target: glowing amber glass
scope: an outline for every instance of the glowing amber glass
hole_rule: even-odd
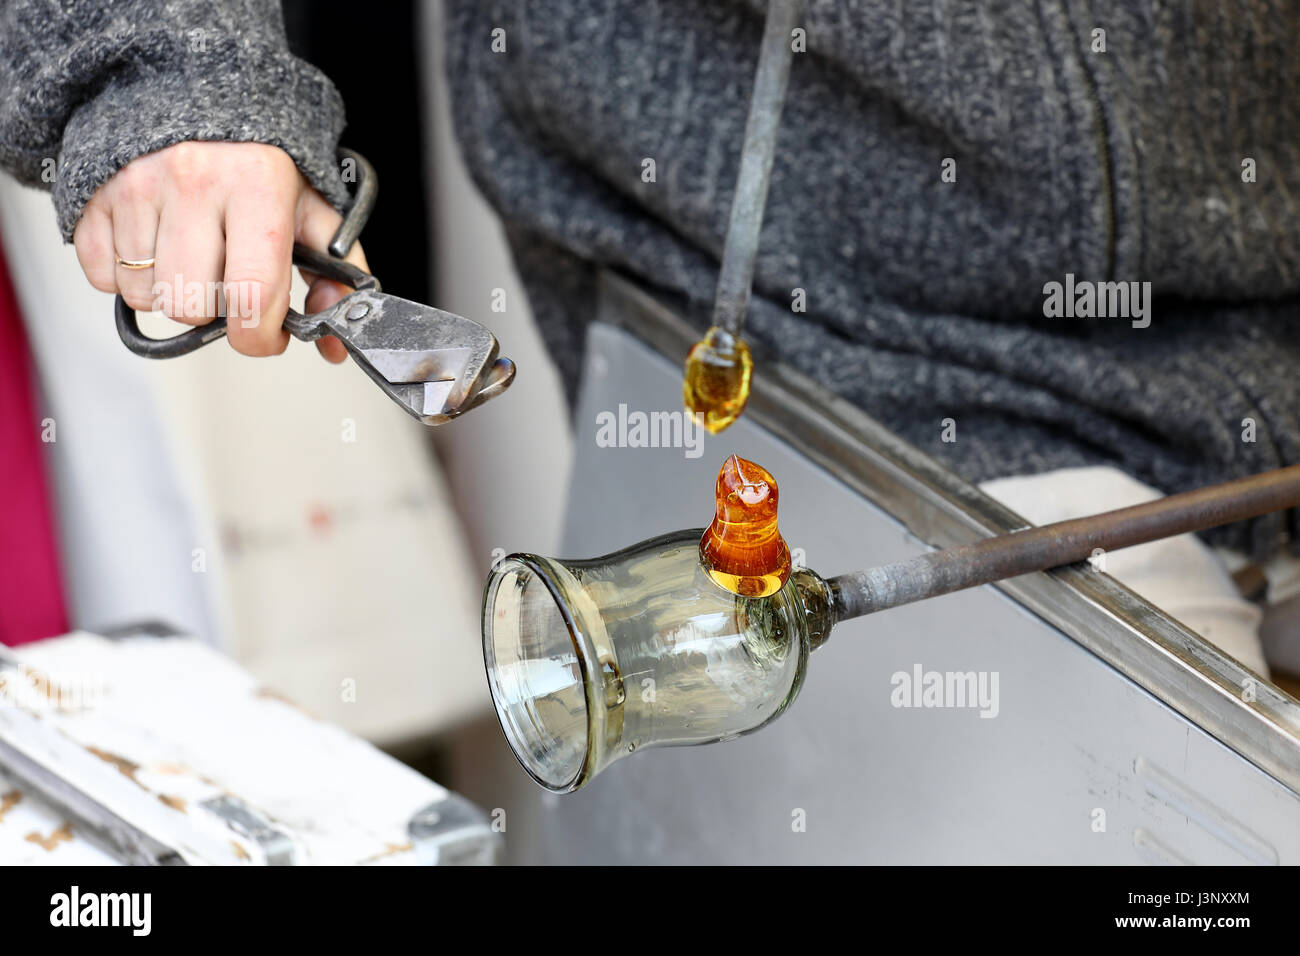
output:
[[[775,593],[785,584],[791,574],[791,554],[779,531],[777,521],[778,487],[772,475],[760,466],[733,454],[724,462],[717,479],[715,493],[715,517],[700,540],[700,559],[702,567],[717,584],[730,592],[747,597],[764,597]]]
[[[704,338],[693,346],[687,357],[683,385],[683,396],[686,409],[712,433],[721,432],[739,417],[748,399],[753,365],[749,348],[742,340],[715,326],[710,329]]]

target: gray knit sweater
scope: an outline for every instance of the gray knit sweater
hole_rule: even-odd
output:
[[[1300,461],[1300,5],[1291,0],[807,0],[807,53],[795,55],[746,333],[973,480],[1095,463],[1110,463],[1169,492]],[[507,219],[535,311],[569,384],[576,384],[584,323],[592,313],[592,263],[615,267],[684,300],[703,326],[714,288],[762,25],[763,0],[454,0],[449,70],[461,142],[481,186]],[[1078,280],[1150,282],[1156,300],[1145,329],[1126,319],[1046,318],[1044,286]],[[1295,512],[1216,532],[1215,539],[1262,555],[1286,532],[1300,542]],[[807,313],[793,312],[795,289],[805,290]],[[643,181],[644,159],[655,159],[655,182]],[[956,442],[942,441],[947,418],[956,421]],[[956,182],[940,176],[947,158],[955,160]],[[503,29],[506,52],[494,52],[490,40]]]
[[[845,396],[972,480],[1105,462],[1169,491],[1300,461],[1300,325],[1295,322],[1300,276],[1300,7],[1293,0],[807,0],[807,52],[796,55],[746,334]],[[505,218],[538,320],[569,385],[575,385],[596,266],[614,267],[682,300],[703,326],[715,281],[765,3],[754,0],[450,0],[449,62],[460,139],[477,181]],[[326,80],[287,53],[272,1],[3,0],[0,28],[0,163],[37,185],[46,159],[58,157],[55,202],[65,237],[94,189],[133,156],[188,137],[279,143],[328,196],[340,198],[331,163],[342,110]],[[1156,298],[1145,329],[1124,318],[1046,318],[1043,287],[1071,275],[1076,282],[1149,282]],[[1219,533],[1218,540],[1265,554],[1296,523],[1272,516]],[[956,420],[956,442],[941,441],[946,418]],[[643,179],[644,159],[655,160],[654,182]]]
[[[335,149],[343,124],[343,105],[334,87],[320,71],[288,54],[279,0],[0,0],[0,165],[25,183],[52,189],[60,231],[69,240],[85,203],[112,174],[136,157],[185,140],[251,141],[284,147],[315,187],[338,205],[347,195],[335,163]]]

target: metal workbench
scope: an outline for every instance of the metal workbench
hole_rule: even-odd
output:
[[[708,747],[653,750],[621,762],[576,795],[543,798],[542,858],[551,862],[1200,863],[1300,863],[1300,704],[1111,579],[1086,564],[939,598],[842,624],[812,657],[807,683],[789,713],[758,734]],[[711,489],[718,464],[733,451],[763,464],[781,481],[783,534],[808,566],[827,574],[899,560],[923,551],[1025,526],[1025,521],[889,433],[868,416],[768,357],[759,357],[754,396],[743,420],[719,436],[708,436],[698,458],[685,449],[602,447],[595,441],[599,413],[680,409],[680,360],[697,334],[670,309],[618,277],[604,276],[576,421],[576,452],[562,557],[598,556],[658,533],[705,524],[712,512]],[[987,720],[969,708],[906,708],[891,704],[891,675],[916,669],[998,673],[1001,700],[996,717]]]

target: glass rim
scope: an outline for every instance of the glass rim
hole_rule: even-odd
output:
[[[597,655],[565,594],[566,584],[556,572],[554,560],[528,553],[515,553],[506,556],[491,570],[484,592],[482,615],[482,634],[484,666],[496,717],[515,759],[534,781],[549,792],[568,793],[578,789],[592,777],[596,743],[594,729],[595,719],[604,700],[597,700],[597,686],[592,664]],[[520,569],[530,572],[545,586],[563,621],[577,658],[582,679],[585,708],[586,742],[582,764],[570,778],[557,785],[540,777],[521,754],[516,736],[506,717],[493,672],[496,653],[494,644],[495,618],[493,611],[500,586],[508,574]]]

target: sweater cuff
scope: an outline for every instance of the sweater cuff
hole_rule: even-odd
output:
[[[185,141],[253,142],[280,147],[291,156],[308,181],[340,211],[349,200],[335,153],[344,122],[343,102],[336,89],[320,71],[277,46],[247,42],[236,37],[207,37],[200,52],[177,43],[164,63],[124,62],[98,94],[75,109],[65,129],[53,196],[60,230],[66,243],[70,242],[83,208],[99,187],[134,158]]]

